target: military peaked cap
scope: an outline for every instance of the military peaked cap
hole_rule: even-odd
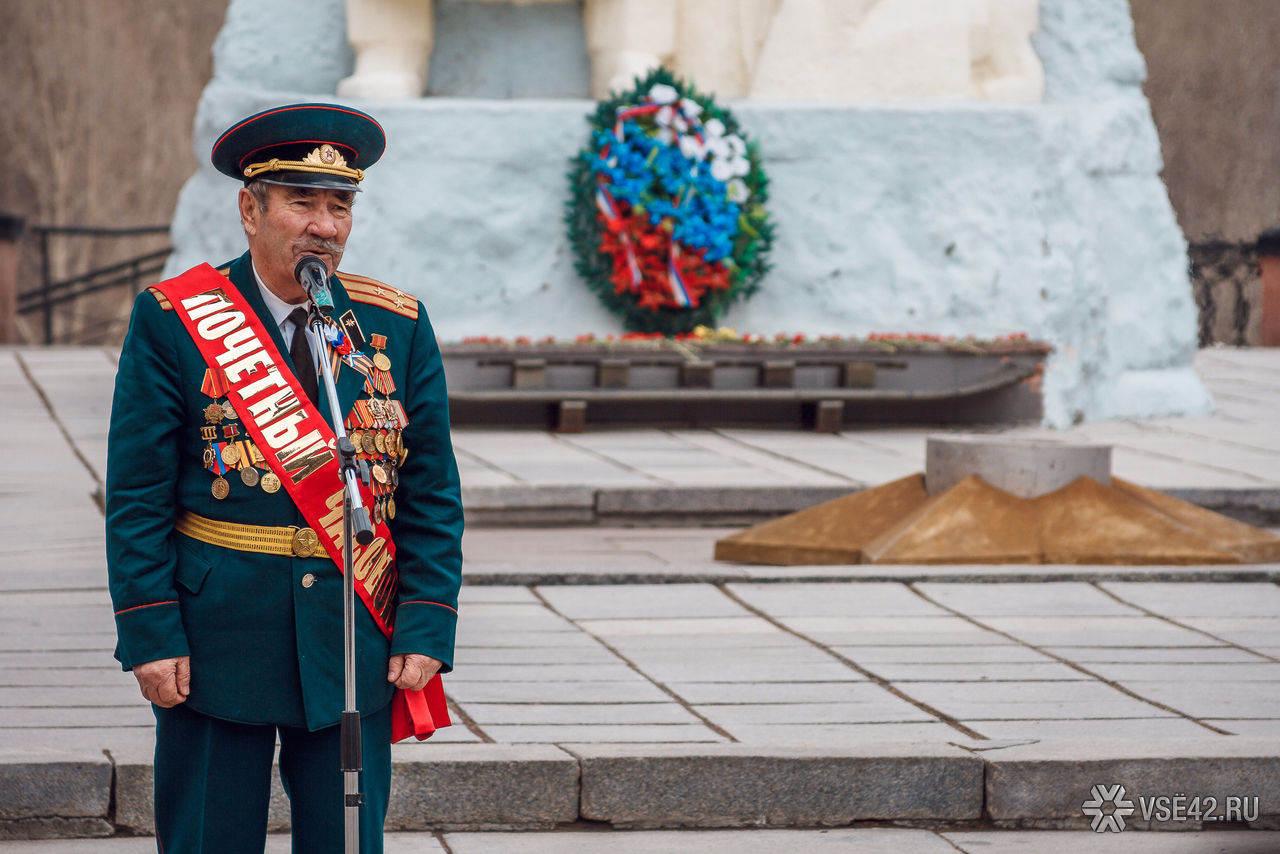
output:
[[[385,136],[382,128],[371,116],[352,108],[331,104],[309,103],[280,106],[247,117],[226,130],[213,145],[211,156],[213,165],[222,173],[249,183],[254,180],[286,185],[358,191],[366,169],[380,158],[385,148]]]

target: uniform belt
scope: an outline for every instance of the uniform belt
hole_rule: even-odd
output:
[[[210,519],[188,511],[179,515],[174,525],[175,530],[189,537],[215,546],[242,551],[300,558],[314,557],[328,559],[328,553],[320,547],[318,536],[312,528],[295,526],[281,527],[260,526],[227,522]]]

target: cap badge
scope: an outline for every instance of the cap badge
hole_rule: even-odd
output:
[[[326,143],[313,151],[304,158],[303,162],[320,166],[337,167],[346,167],[347,163],[340,153],[331,145]]]

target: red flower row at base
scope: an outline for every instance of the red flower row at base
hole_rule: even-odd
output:
[[[779,333],[771,337],[750,333],[739,334],[732,330],[711,330],[701,327],[693,332],[673,336],[674,340],[722,343],[788,344],[797,345],[807,343],[827,344],[872,342],[893,343],[938,343],[942,344],[975,343],[996,344],[1026,342],[1030,340],[1026,332],[1016,332],[990,338],[959,337],[929,333],[872,333],[865,336],[843,336],[835,334],[825,334],[810,338],[803,334]],[[665,340],[667,336],[659,332],[648,333],[628,332],[601,336],[591,333],[578,335],[571,342],[551,336],[536,338],[536,344],[547,345],[572,343],[583,344]],[[519,336],[509,339],[499,336],[482,336],[465,336],[460,343],[467,344],[515,345],[526,346],[535,344],[535,339],[528,336]]]

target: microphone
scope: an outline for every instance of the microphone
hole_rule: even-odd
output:
[[[334,307],[328,285],[328,272],[322,260],[314,255],[303,255],[295,267],[295,278],[305,291],[320,313],[327,316],[331,313]]]

